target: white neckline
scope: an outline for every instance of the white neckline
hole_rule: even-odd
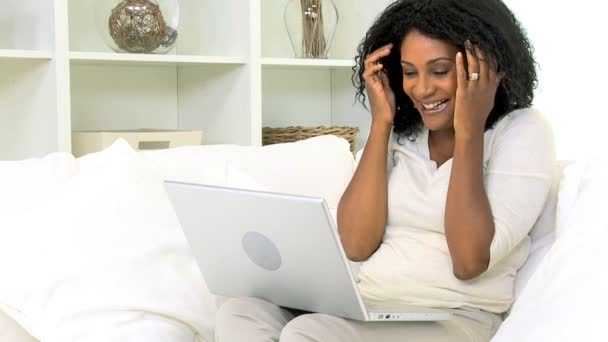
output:
[[[430,172],[434,175],[438,171],[451,164],[453,158],[450,158],[444,162],[441,166],[438,167],[436,161],[432,160],[430,155],[429,138],[430,133],[429,129],[425,126],[423,126],[422,131],[418,135],[416,139],[417,148],[419,152],[428,166]]]

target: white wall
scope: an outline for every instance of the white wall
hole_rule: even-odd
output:
[[[556,135],[558,159],[578,159],[587,157],[608,146],[605,140],[608,121],[608,110],[603,100],[607,98],[608,67],[605,62],[608,52],[605,36],[608,32],[603,2],[598,0],[577,0],[575,6],[572,2],[551,0],[505,0],[527,29],[530,38],[536,50],[536,56],[540,66],[539,83],[535,106],[545,112],[553,124]]]

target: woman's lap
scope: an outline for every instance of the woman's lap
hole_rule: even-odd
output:
[[[216,342],[246,341],[251,342],[264,341],[301,342],[324,341],[373,342],[412,341],[444,342],[473,341],[488,342],[500,323],[498,316],[476,310],[454,310],[454,318],[448,321],[434,322],[359,322],[323,314],[310,313],[306,314],[283,308],[256,298],[230,299],[221,307],[217,317],[216,332]]]

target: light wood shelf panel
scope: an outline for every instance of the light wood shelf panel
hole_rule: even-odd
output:
[[[18,60],[22,59],[27,60],[49,60],[53,58],[53,54],[47,51],[29,50],[5,49],[0,49],[0,60]]]
[[[127,65],[171,65],[169,64],[184,65],[213,64],[245,64],[246,60],[244,58],[221,56],[202,56],[180,55],[166,55],[144,54],[111,53],[95,52],[82,52],[72,51],[70,54],[70,60],[72,64],[104,64]]]
[[[338,59],[321,59],[287,58],[262,58],[262,64],[264,68],[280,69],[281,68],[298,68],[321,69],[335,69],[352,68],[355,64],[354,60]]]

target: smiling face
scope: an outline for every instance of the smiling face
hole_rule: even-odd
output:
[[[412,31],[404,37],[401,47],[401,63],[403,71],[403,89],[412,101],[419,112],[426,127],[433,131],[453,131],[453,125],[455,102],[457,86],[455,56],[458,51],[457,47],[444,41],[428,37],[417,31]]]

